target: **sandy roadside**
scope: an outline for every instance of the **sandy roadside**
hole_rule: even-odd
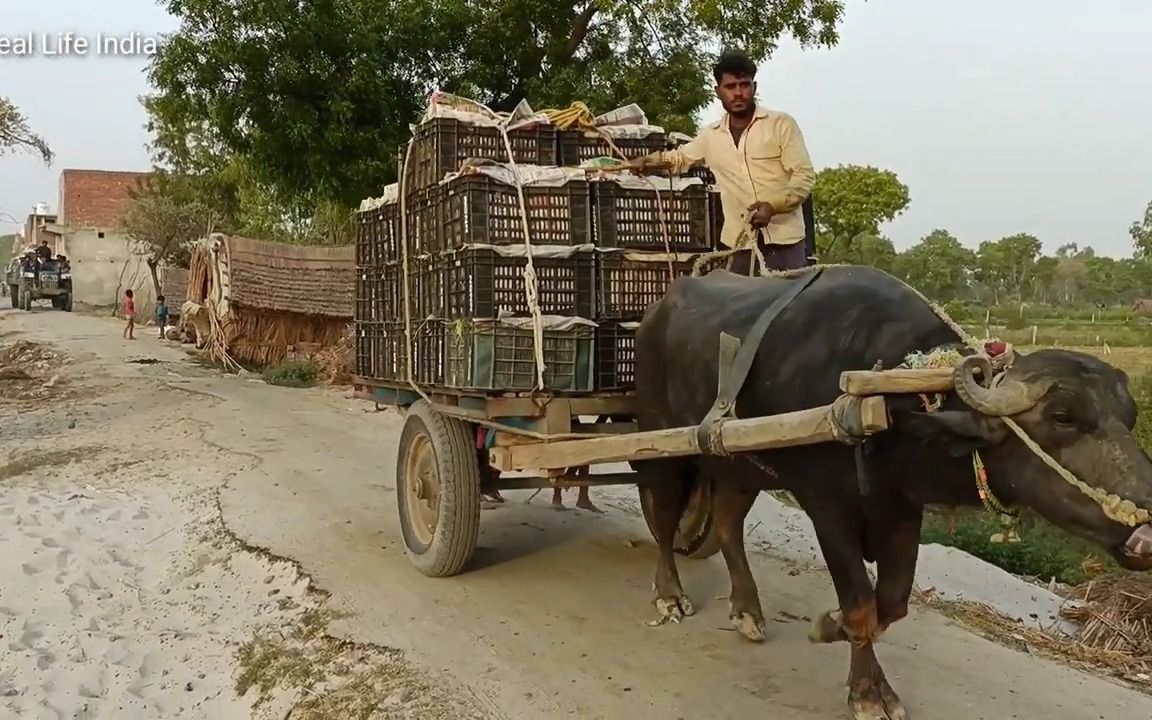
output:
[[[384,718],[487,718],[474,699],[438,675],[414,669],[398,651],[335,640],[328,635],[327,597],[294,565],[243,545],[221,523],[217,494],[221,484],[253,463],[251,458],[216,448],[203,440],[205,426],[194,415],[217,400],[167,387],[173,363],[194,374],[179,351],[156,346],[132,346],[138,357],[69,359],[61,352],[24,352],[19,381],[0,382],[0,638],[5,650],[0,666],[0,717],[80,720],[138,718],[282,719],[345,718],[375,706]],[[154,365],[127,362],[141,357],[165,361]],[[12,336],[0,338],[11,348]]]

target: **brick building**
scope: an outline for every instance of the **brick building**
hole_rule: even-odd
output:
[[[132,287],[139,297],[138,304],[147,305],[152,294],[150,276],[146,264],[122,229],[121,222],[132,201],[132,193],[150,173],[67,168],[60,174],[56,224],[61,236],[56,248],[71,261],[75,301],[92,306],[116,305],[124,289]]]
[[[99,170],[65,169],[60,176],[58,205],[57,209],[58,223],[75,230],[92,229],[115,232],[119,230],[120,222],[132,200],[132,194],[151,173],[144,172],[110,171]]]

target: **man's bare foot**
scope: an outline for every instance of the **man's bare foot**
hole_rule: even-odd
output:
[[[500,493],[499,490],[493,489],[493,490],[482,492],[482,496],[492,502],[499,503],[504,503],[505,500]]]
[[[601,510],[591,501],[587,487],[581,487],[576,506],[581,509],[596,513],[601,513],[604,511]]]
[[[555,487],[553,492],[552,507],[557,510],[564,510],[566,509],[563,503],[562,496],[563,489],[559,487]]]

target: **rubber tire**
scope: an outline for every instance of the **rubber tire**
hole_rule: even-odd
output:
[[[20,309],[19,301],[20,299],[20,287],[17,285],[9,285],[8,287],[10,296],[11,307],[15,309]]]
[[[31,312],[32,307],[32,295],[31,291],[27,289],[23,289],[21,293],[21,306],[23,310]]]
[[[674,547],[674,551],[678,554],[691,559],[706,559],[713,556],[720,551],[719,537],[714,528],[711,503],[713,479],[705,477],[698,477],[693,496],[685,510],[678,529]],[[644,486],[640,486],[639,490],[642,513],[650,531],[655,539],[654,519],[651,505],[652,499],[650,494]],[[691,530],[690,536],[685,536],[685,530]],[[703,497],[696,497],[695,493],[702,493]],[[696,500],[695,506],[691,500]]]
[[[73,301],[71,293],[65,295],[62,303],[61,304],[61,309],[66,312],[72,312],[73,306]]]
[[[469,423],[438,413],[423,399],[409,407],[401,436],[397,460],[396,483],[397,503],[402,534],[409,559],[420,572],[429,577],[449,577],[460,573],[471,558],[478,540],[481,505],[481,480],[474,435]],[[408,456],[417,435],[426,435],[430,442],[440,485],[440,504],[436,527],[430,543],[425,546],[415,534],[408,499],[408,479],[405,473]]]

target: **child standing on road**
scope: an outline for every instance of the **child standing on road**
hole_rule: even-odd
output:
[[[158,295],[155,310],[155,316],[156,322],[159,328],[159,335],[160,339],[164,339],[169,317],[169,309],[165,302],[165,297],[162,295]]]
[[[122,336],[126,339],[134,339],[134,328],[135,308],[133,296],[133,290],[127,289],[124,294],[123,309],[124,315],[126,319],[126,325]]]

